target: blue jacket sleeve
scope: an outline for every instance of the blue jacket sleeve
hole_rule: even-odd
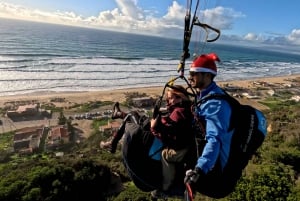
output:
[[[228,132],[230,123],[231,110],[229,104],[224,100],[216,99],[209,100],[201,105],[201,108],[197,108],[197,113],[199,117],[205,121],[206,129],[206,138],[207,142],[205,146],[201,156],[198,158],[197,162],[196,167],[201,169],[205,174],[211,170],[216,163],[219,158],[223,169],[227,162],[229,154],[230,148],[230,144],[233,131]]]

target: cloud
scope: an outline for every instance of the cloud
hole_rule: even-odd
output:
[[[144,10],[137,5],[138,0],[116,0],[117,8],[110,10],[102,11],[96,16],[83,17],[71,11],[62,11],[48,12],[36,9],[27,8],[23,6],[7,3],[0,3],[0,17],[7,17],[11,18],[36,21],[78,26],[127,32],[163,36],[167,36],[171,38],[181,38],[183,34],[185,10],[185,6],[181,5],[176,1],[173,1],[172,5],[169,6],[167,12],[162,17],[156,17],[156,10]],[[202,23],[206,23],[223,31],[233,29],[233,25],[237,19],[245,17],[243,13],[233,10],[235,9],[218,6],[214,8],[201,10],[198,17]],[[300,45],[300,29],[294,29],[290,34],[286,36],[270,34],[253,33],[249,33],[244,36],[234,35],[221,35],[220,41],[250,41],[254,41],[266,44],[289,44]],[[195,26],[193,30],[198,29]]]
[[[65,12],[60,11],[52,12],[47,12],[35,9],[30,9],[22,6],[6,3],[0,3],[0,17],[8,17],[20,19],[56,23],[69,25],[82,26],[105,29],[128,32],[127,31],[145,34],[150,34],[163,36],[176,37],[182,36],[183,25],[184,21],[185,9],[186,8],[174,1],[165,15],[161,17],[154,17],[155,11],[144,10],[137,5],[136,1],[132,0],[116,0],[118,8],[113,9],[100,12],[98,16],[92,16],[84,18],[71,11]],[[233,20],[238,14],[234,13],[234,11],[230,9],[225,9],[221,7],[218,7],[214,9],[204,11],[203,15],[207,22],[214,22],[218,28],[227,28],[231,26]],[[232,13],[231,17],[228,13]]]
[[[128,17],[133,19],[134,20],[143,20],[144,18],[144,14],[141,8],[137,7],[136,2],[135,2],[131,0],[116,0],[117,5],[121,8],[121,11],[124,16],[128,16]]]
[[[85,22],[92,26],[96,28],[99,27],[121,31],[127,31],[139,33],[164,36],[168,33],[172,33],[172,32],[178,33],[179,30],[182,30],[183,18],[185,13],[185,9],[176,2],[175,2],[168,8],[168,12],[163,17],[159,18],[154,17],[153,12],[147,10],[143,10],[137,6],[134,2],[130,0],[126,0],[125,2],[121,0],[117,0],[118,8],[114,9],[110,11],[109,10],[98,13],[100,14],[96,17],[91,17],[86,19]],[[177,35],[173,33],[170,37],[173,35],[175,36]]]
[[[74,25],[75,23],[83,21],[82,17],[77,15],[73,12],[62,12],[58,11],[54,12],[47,12],[36,9],[31,9],[18,5],[11,4],[5,3],[0,3],[0,17],[17,19],[34,21],[43,22],[47,22],[61,24],[70,25]]]
[[[211,25],[221,30],[227,30],[232,29],[235,19],[240,18],[245,16],[240,12],[237,12],[230,8],[227,8],[219,6],[218,7],[210,9],[207,9],[203,11],[201,11],[201,15],[199,16],[202,16],[203,22]]]
[[[300,29],[296,29],[292,30],[292,32],[287,36],[287,40],[292,43],[296,45],[300,45]]]
[[[246,40],[257,40],[257,35],[253,33],[249,33],[245,35],[244,38]]]
[[[260,42],[261,44],[276,45],[283,45],[281,46],[288,45],[296,46],[300,45],[300,29],[295,29],[291,31],[291,33],[286,36],[285,36],[281,34],[274,33],[270,33],[267,35],[258,35],[254,33],[249,33],[244,36],[243,39],[250,42]]]
[[[251,41],[262,42],[266,40],[265,37],[266,39],[266,37],[260,34],[260,35],[253,33],[250,33],[246,34],[243,38],[244,40]]]

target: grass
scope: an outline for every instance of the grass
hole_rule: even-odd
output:
[[[12,145],[14,133],[10,132],[6,132],[8,133],[2,133],[0,136],[0,150],[7,150],[7,149],[12,147]]]
[[[74,104],[76,105],[72,106],[73,110],[74,108],[78,110],[76,111],[79,112],[83,113],[93,111],[91,110],[96,109],[100,107],[108,105],[112,105],[114,103],[110,101],[94,101],[96,102],[91,102],[80,104]]]

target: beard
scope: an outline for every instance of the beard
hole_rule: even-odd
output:
[[[205,82],[203,80],[199,80],[197,83],[193,78],[189,78],[190,85],[194,88],[203,89],[205,85]]]

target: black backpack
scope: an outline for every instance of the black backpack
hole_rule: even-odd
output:
[[[229,157],[228,161],[221,175],[215,177],[218,182],[211,182],[215,184],[210,187],[206,184],[207,190],[199,189],[199,191],[211,197],[220,198],[226,196],[233,191],[236,184],[240,178],[243,170],[247,165],[249,161],[256,152],[257,150],[262,144],[265,138],[267,131],[266,127],[267,124],[266,119],[263,113],[257,109],[249,105],[244,105],[224,91],[224,94],[209,94],[197,102],[197,105],[201,104],[210,99],[223,99],[227,101],[231,107],[232,111],[230,125],[230,129],[234,129],[234,132],[232,138]]]

